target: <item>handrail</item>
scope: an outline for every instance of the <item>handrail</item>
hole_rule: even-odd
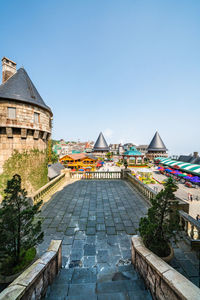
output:
[[[65,177],[65,173],[62,174],[58,176],[54,179],[49,182],[45,185],[43,186],[32,195],[31,197],[35,203],[36,202],[39,201],[41,198],[43,196],[50,192],[50,190],[51,190]]]
[[[87,179],[85,180],[94,179],[121,179],[121,171],[117,171],[99,172],[90,171],[86,172],[80,171],[72,172],[71,170],[70,175],[70,177],[73,179]]]
[[[198,241],[200,245],[200,222],[196,220],[188,214],[185,212],[181,210],[179,210],[180,222],[180,226],[182,230],[183,231],[184,231],[191,242],[196,241]]]
[[[145,184],[143,183],[134,176],[128,172],[126,172],[126,174],[124,178],[125,179],[126,179],[131,183],[147,198],[148,202],[150,202],[150,199],[154,198],[156,196],[156,192]]]

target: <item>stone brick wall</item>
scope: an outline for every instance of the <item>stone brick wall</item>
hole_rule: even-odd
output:
[[[150,290],[154,299],[157,300],[196,300],[200,299],[200,289],[178,272],[160,258],[153,253],[144,246],[140,237],[134,236],[132,239],[132,262],[136,269],[144,279],[147,286]]]
[[[45,150],[47,146],[47,141],[50,136],[51,132],[51,117],[50,112],[44,109],[35,106],[30,104],[26,104],[15,101],[6,101],[0,101],[0,174],[2,171],[3,163],[11,156],[14,150],[22,151],[36,148],[41,151]],[[16,107],[16,119],[8,119],[8,107]],[[39,113],[39,122],[37,123],[34,122],[34,112]]]
[[[42,257],[35,262],[10,284],[0,295],[0,300],[16,299],[21,300],[38,300],[45,296],[47,289],[48,285],[52,284],[53,281],[60,269],[62,265],[62,251],[61,247],[62,241],[60,240],[53,240],[50,245],[46,253],[42,255]]]

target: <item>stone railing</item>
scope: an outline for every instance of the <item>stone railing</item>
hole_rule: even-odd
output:
[[[0,293],[0,300],[24,300],[31,299],[38,300],[45,296],[48,287],[53,281],[56,276],[62,265],[62,248],[61,250],[62,240],[52,240],[50,245],[46,253],[28,268],[18,277],[5,289]]]
[[[128,171],[126,172],[123,171],[123,178],[128,181],[141,193],[145,196],[145,198],[148,202],[150,205],[150,199],[154,198],[156,196],[157,192],[152,189],[132,175]],[[177,205],[175,201],[174,208],[175,209],[182,210],[186,212],[187,214],[189,211],[189,204],[184,201],[181,199],[176,197]]]
[[[200,248],[200,222],[196,220],[185,212],[181,210],[179,211],[180,219],[180,226],[182,230],[186,235],[186,236],[189,240],[191,242],[191,246],[199,246]]]
[[[167,300],[171,299],[176,300],[200,300],[200,289],[191,282],[181,274],[174,269],[160,258],[145,247],[140,237],[134,236],[132,239],[132,262],[136,269],[144,279],[146,286],[150,289],[153,299],[162,300]]]
[[[129,172],[127,172],[123,171],[123,178],[131,183],[137,190],[143,194],[148,201],[156,196],[156,192],[149,187],[145,184],[143,183],[134,176]]]
[[[35,203],[42,199],[42,197],[46,196],[46,195],[52,191],[52,189],[56,188],[64,178],[65,177],[65,173],[62,174],[58,176],[54,179],[49,182],[34,193],[31,197],[34,203]]]
[[[87,179],[85,180],[94,179],[121,179],[121,171],[117,172],[119,171],[99,172],[83,172],[77,171],[79,172],[70,172],[70,177],[73,179]]]

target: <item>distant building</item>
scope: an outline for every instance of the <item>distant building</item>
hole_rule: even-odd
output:
[[[198,154],[198,152],[194,152],[193,155],[180,155],[178,159],[178,161],[186,162],[188,163],[195,164],[199,164],[200,166],[200,158]]]
[[[144,164],[144,155],[133,146],[130,150],[125,151],[123,154],[123,159],[126,159],[128,163],[128,165],[137,165]]]
[[[99,135],[97,140],[93,148],[93,154],[94,152],[96,156],[106,156],[104,155],[110,151],[110,150],[106,141],[102,133],[102,131]]]
[[[157,157],[168,157],[167,150],[167,149],[160,136],[158,132],[156,132],[154,136],[147,149],[146,157],[151,160],[152,160]]]
[[[132,143],[127,143],[123,145],[124,151],[127,151],[131,149],[131,147],[135,147],[136,145]]]
[[[109,147],[110,148],[110,152],[111,152],[115,155],[121,155],[124,151],[124,150],[121,144],[110,144]]]
[[[136,149],[142,153],[142,154],[146,154],[147,153],[148,145],[140,145],[135,147],[137,148]]]
[[[0,86],[0,172],[1,174],[4,162],[11,156],[14,150],[22,151],[32,149],[46,150],[47,142],[51,135],[52,126],[51,122],[53,114],[50,108],[45,103],[32,82],[24,68],[16,69],[16,63],[5,57],[2,58],[2,83]]]
[[[93,170],[91,171],[95,170],[97,159],[97,158],[90,154],[82,153],[78,153],[74,154],[69,154],[64,156],[59,159],[59,162],[66,166],[67,168],[79,170],[79,169]]]

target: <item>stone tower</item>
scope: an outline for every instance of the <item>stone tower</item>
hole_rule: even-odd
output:
[[[0,172],[1,174],[4,162],[10,157],[15,149],[19,151],[29,150],[32,149],[45,150],[47,146],[47,142],[51,135],[51,121],[53,115],[50,108],[45,104],[24,68],[16,69],[16,63],[5,57],[2,60],[2,83],[0,86]]]
[[[158,132],[156,130],[156,132],[147,149],[146,157],[151,160],[152,160],[157,157],[168,157],[167,150],[167,149]]]
[[[99,135],[95,144],[92,151],[93,151],[93,154],[94,152],[96,156],[106,156],[104,155],[110,151],[108,150],[110,150],[106,141],[102,133],[102,131]]]

